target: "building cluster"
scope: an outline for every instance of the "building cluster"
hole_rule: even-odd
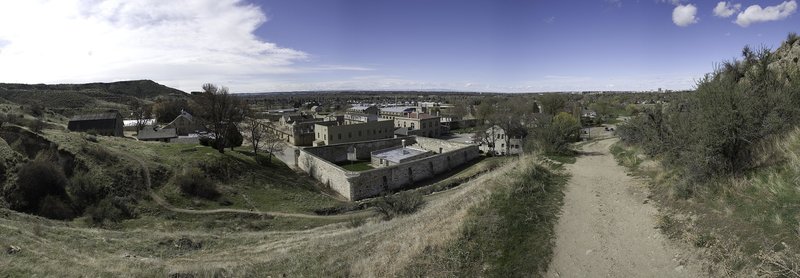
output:
[[[175,119],[168,123],[160,125],[153,119],[124,120],[122,115],[117,110],[113,110],[103,113],[76,115],[69,120],[68,127],[69,131],[87,132],[107,136],[124,136],[124,131],[129,131],[136,132],[136,138],[141,141],[179,142],[186,143],[195,143],[199,142],[199,136],[204,133],[204,128],[199,121],[186,111],[182,111]]]
[[[282,140],[292,145],[299,146],[322,146],[326,145],[384,139],[406,136],[419,136],[433,138],[438,138],[449,131],[452,126],[458,127],[466,125],[473,126],[478,123],[474,120],[463,120],[456,117],[442,117],[437,114],[430,113],[427,106],[401,106],[379,107],[375,105],[354,105],[341,114],[335,114],[322,112],[318,109],[312,109],[306,112],[302,112],[294,109],[269,110],[264,116],[273,123],[269,126],[272,132],[277,133]]]

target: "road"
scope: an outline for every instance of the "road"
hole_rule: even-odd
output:
[[[625,169],[617,164],[608,149],[618,139],[606,139],[583,145],[584,155],[578,157],[576,163],[567,166],[572,176],[566,188],[563,211],[556,228],[556,246],[547,277],[699,277],[702,272],[699,267],[692,262],[690,255],[668,239],[657,229],[657,209],[647,202],[648,190],[644,184],[627,175]]]

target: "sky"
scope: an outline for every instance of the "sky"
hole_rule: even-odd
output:
[[[0,83],[79,83],[147,79],[188,92],[200,90],[203,82],[226,86],[234,93],[319,90],[432,90],[509,92],[671,90],[693,89],[695,82],[721,62],[739,57],[743,46],[778,48],[789,32],[800,32],[796,0],[736,1],[680,0],[498,0],[118,0],[0,0]]]

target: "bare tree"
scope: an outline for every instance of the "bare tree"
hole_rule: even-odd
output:
[[[135,126],[137,134],[141,130],[149,123],[149,120],[152,116],[152,106],[145,104],[141,102],[134,103],[132,110],[132,116],[135,120]]]
[[[271,121],[269,124],[262,124],[262,126],[265,130],[262,139],[265,152],[266,150],[269,154],[267,162],[271,164],[271,159],[274,154],[283,152],[284,147],[283,142],[281,138],[279,133],[270,131],[275,129],[268,127],[272,125]]]
[[[255,117],[250,116],[245,119],[245,125],[243,125],[244,132],[244,136],[245,140],[249,143],[253,149],[253,153],[257,162],[258,160],[258,151],[262,146],[264,142],[263,139],[268,136],[267,132],[263,124]]]
[[[200,118],[202,123],[206,129],[214,135],[215,148],[222,154],[226,145],[226,137],[230,132],[231,126],[236,126],[238,129],[238,123],[242,121],[247,112],[247,106],[242,100],[229,94],[227,87],[218,87],[213,84],[208,83],[203,85],[203,92],[199,93],[194,99],[195,109],[193,109],[196,117]]]

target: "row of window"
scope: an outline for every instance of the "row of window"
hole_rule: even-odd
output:
[[[387,133],[387,136],[390,132],[386,129],[375,129],[373,130],[366,130],[366,135],[370,135],[370,131],[372,131],[371,135]],[[316,135],[317,140],[318,139],[322,139],[323,135],[317,131]],[[353,133],[352,132],[348,132],[347,134],[347,138],[351,138],[353,137]],[[359,137],[363,136],[362,131],[363,130],[359,130],[357,133],[358,138]],[[341,140],[342,138],[342,134],[340,133],[335,135],[337,135],[337,140]],[[324,140],[329,140],[328,135],[329,134],[325,134],[324,136]]]

